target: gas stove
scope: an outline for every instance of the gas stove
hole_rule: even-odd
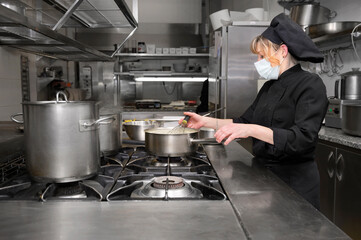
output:
[[[144,146],[131,146],[121,148],[117,154],[110,156],[103,156],[101,159],[101,168],[97,175],[91,178],[75,182],[65,183],[46,183],[34,182],[27,173],[24,164],[17,168],[17,175],[7,179],[3,177],[3,182],[0,186],[0,200],[21,200],[44,201],[56,200],[61,201],[110,201],[133,200],[177,200],[181,199],[190,200],[223,200],[227,199],[218,178],[205,153],[201,147],[193,154],[189,156],[175,157],[161,157],[150,155],[146,152]]]

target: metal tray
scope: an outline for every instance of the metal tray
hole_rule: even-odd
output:
[[[346,21],[344,22],[335,22],[312,25],[311,25],[305,28],[305,30],[308,35],[311,39],[328,36],[332,37],[339,36],[351,33],[353,29],[356,25],[360,23],[361,22],[352,22]]]

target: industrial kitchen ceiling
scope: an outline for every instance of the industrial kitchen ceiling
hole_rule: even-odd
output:
[[[86,28],[90,29],[101,28],[132,28],[136,29],[137,23],[124,0],[103,1],[91,0],[36,0],[32,1],[33,5],[26,4],[31,1],[0,0],[0,45],[7,45],[28,52],[34,53],[40,55],[59,59],[75,61],[108,61],[113,59],[110,56],[83,44],[59,32],[67,32],[66,29],[77,28]]]

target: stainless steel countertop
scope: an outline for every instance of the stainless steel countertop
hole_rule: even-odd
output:
[[[74,239],[78,240],[119,239],[135,240],[146,239],[153,240],[170,239],[185,239],[189,240],[210,239],[246,239],[244,234],[229,201],[130,201],[108,202],[47,202],[43,203],[26,201],[0,202],[1,219],[0,224],[0,239],[24,239],[33,240],[37,239],[67,240]]]
[[[205,146],[206,151],[211,162],[216,171],[227,194],[238,215],[246,234],[249,239],[278,239],[292,240],[297,239],[351,239],[309,203],[301,197],[271,172],[257,163],[257,161],[253,160],[253,156],[237,143],[233,142],[228,146],[218,145],[211,145]]]

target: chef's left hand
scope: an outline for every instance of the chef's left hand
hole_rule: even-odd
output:
[[[226,142],[225,140],[224,145],[228,145],[231,141],[237,138],[246,138],[250,136],[250,126],[247,124],[241,124],[231,123],[222,127],[216,132],[214,136],[219,143],[223,141],[222,140],[226,139]]]

